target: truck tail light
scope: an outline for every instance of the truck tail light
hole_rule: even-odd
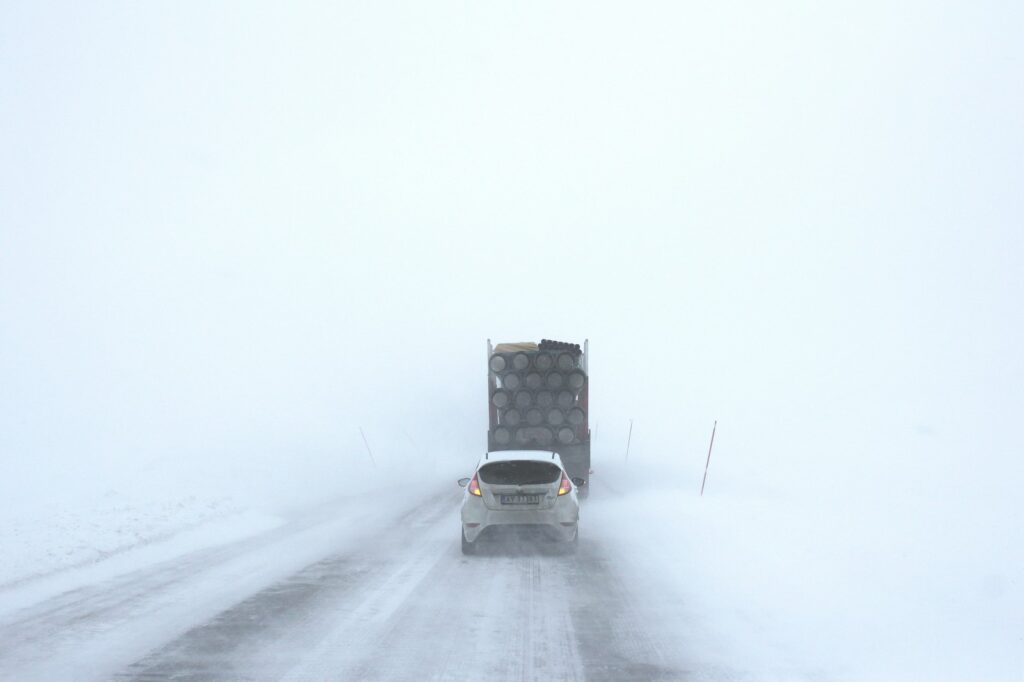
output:
[[[471,480],[467,486],[470,494],[477,496],[483,496],[478,482],[477,474],[474,474]],[[563,494],[560,491],[559,494]]]
[[[559,489],[558,490],[558,496],[564,495],[569,493],[572,489],[572,484],[567,475],[568,474],[563,473]],[[470,486],[473,486],[473,481],[471,481]]]

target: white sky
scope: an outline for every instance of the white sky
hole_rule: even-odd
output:
[[[1022,206],[1024,17],[1019,3],[548,3],[236,3],[23,3],[0,6],[0,456],[13,473],[3,484],[23,492],[32,474],[85,470],[100,479],[147,460],[199,461],[359,450],[358,424],[385,444],[400,428],[471,463],[485,442],[484,340],[592,339],[593,408],[601,451],[619,452],[631,417],[637,457],[683,458],[699,471],[711,421],[719,418],[724,476],[788,478],[795,472],[842,487],[855,473],[897,463],[910,478],[919,467],[974,477],[980,494],[1007,500],[1022,469]]]

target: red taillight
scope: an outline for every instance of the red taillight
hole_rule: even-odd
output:
[[[482,492],[481,492],[476,474],[475,473],[468,485],[468,489],[471,494],[477,496],[482,496]]]
[[[563,473],[559,489],[557,494],[560,496],[567,494],[572,490],[572,484],[569,479],[567,475]]]

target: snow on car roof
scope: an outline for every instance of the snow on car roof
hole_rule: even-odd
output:
[[[498,461],[521,460],[553,461],[560,462],[560,457],[551,451],[525,450],[505,450],[501,451],[489,452],[482,461]]]

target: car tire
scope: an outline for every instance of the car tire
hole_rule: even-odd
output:
[[[463,531],[460,530],[461,546],[461,550],[463,555],[472,555],[476,553],[476,548],[475,544],[468,541],[467,540]]]
[[[564,550],[565,554],[576,554],[579,544],[579,531],[577,526],[576,532],[571,540],[565,543]]]

